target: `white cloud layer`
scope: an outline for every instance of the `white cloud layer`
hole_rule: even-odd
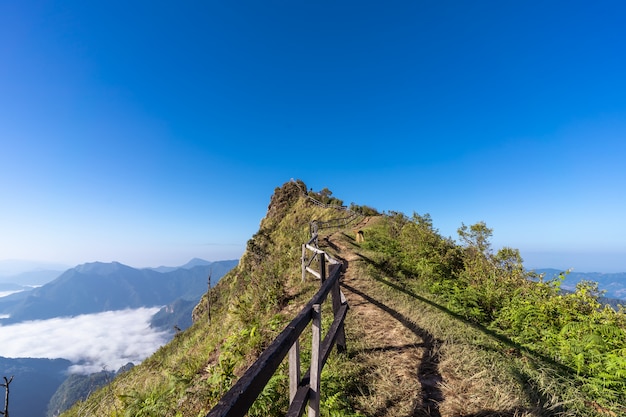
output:
[[[5,297],[9,295],[25,291],[22,289],[20,290],[4,291],[0,291],[0,298]]]
[[[0,356],[12,358],[22,357],[43,358],[63,358],[75,363],[70,369],[70,373],[87,373],[98,372],[105,368],[109,370],[117,370],[128,362],[139,363],[168,341],[168,333],[149,328],[149,320],[160,308],[139,308],[141,309],[114,311],[84,315],[68,318],[57,318],[46,320],[25,322],[6,326],[0,326]]]

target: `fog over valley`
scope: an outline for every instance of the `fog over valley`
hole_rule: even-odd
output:
[[[62,318],[24,322],[0,327],[0,356],[12,358],[26,357],[41,358],[66,358],[74,364],[69,369],[70,373],[94,373],[105,369],[114,371],[129,362],[139,363],[166,342],[171,335],[166,332],[150,327],[150,319],[160,308],[154,307],[113,311]]]

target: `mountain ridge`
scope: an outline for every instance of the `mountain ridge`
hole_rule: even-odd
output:
[[[65,413],[67,417],[79,416],[86,406],[96,415],[131,415],[204,416],[317,291],[320,283],[309,276],[302,280],[302,244],[308,242],[344,261],[343,291],[352,304],[345,321],[347,354],[332,351],[322,373],[321,407],[325,415],[393,417],[401,416],[472,417],[591,416],[624,415],[624,378],[609,369],[620,369],[621,337],[626,331],[619,327],[622,313],[599,307],[592,291],[586,287],[570,294],[559,293],[556,287],[529,279],[517,250],[506,247],[494,254],[488,244],[491,231],[483,222],[459,228],[462,245],[438,235],[428,214],[408,216],[397,212],[367,217],[360,223],[352,223],[311,236],[310,222],[315,219],[318,225],[347,216],[344,211],[312,202],[305,183],[291,181],[275,189],[258,231],[250,238],[239,264],[205,295],[193,311],[194,324],[137,366]],[[285,362],[248,411],[249,416],[283,416],[289,401],[288,370]],[[597,340],[594,331],[615,332],[609,344],[579,351],[581,340]],[[310,344],[301,342],[300,349],[305,358],[310,354]],[[576,365],[578,351],[585,360]],[[596,330],[594,319],[605,323]],[[358,214],[358,205],[349,208]]]
[[[188,268],[179,268],[166,272],[160,272],[147,269],[138,269],[116,262],[92,262],[79,265],[66,271],[52,281],[40,287],[24,292],[0,298],[0,314],[11,315],[0,322],[7,324],[27,320],[40,320],[55,317],[71,316],[130,308],[161,306],[168,304],[179,298],[197,300],[206,291],[208,274],[215,270],[215,276],[221,276],[238,262],[232,259]]]

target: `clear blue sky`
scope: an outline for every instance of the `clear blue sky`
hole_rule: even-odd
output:
[[[347,203],[367,204],[383,211],[430,213],[442,235],[455,237],[458,226],[484,220],[494,230],[493,245],[519,248],[529,267],[573,267],[579,271],[626,271],[626,5],[620,1],[288,1],[53,1],[8,0],[0,3],[0,259],[29,259],[69,264],[116,260],[134,266],[177,265],[197,256],[210,260],[238,258],[264,215],[274,188],[297,177],[316,190],[327,187]]]

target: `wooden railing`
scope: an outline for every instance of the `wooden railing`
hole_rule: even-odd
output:
[[[235,417],[244,416],[287,355],[289,355],[289,381],[290,405],[286,415],[290,417],[301,416],[308,402],[308,417],[318,417],[320,413],[320,379],[321,371],[334,345],[341,351],[346,349],[344,322],[348,308],[345,298],[340,290],[339,284],[343,264],[311,244],[318,241],[316,233],[308,243],[303,245],[302,267],[304,280],[307,271],[320,279],[321,286],[319,290],[299,313],[285,328],[255,362],[222,398],[206,417]],[[300,359],[300,337],[312,321],[311,352],[311,361],[309,370],[302,377]],[[321,314],[321,305],[331,293],[334,319],[322,341]],[[315,259],[319,260],[319,272],[312,269],[311,262]],[[307,250],[314,252],[309,261],[305,256]]]
[[[349,215],[342,218],[337,218],[326,221],[322,221],[314,220],[310,222],[310,233],[316,240],[318,231],[327,228],[335,228],[344,227],[353,221],[363,216],[362,215],[353,211],[347,206],[332,204],[326,204],[316,199],[307,193],[297,182],[292,179],[291,181],[297,185],[300,189],[302,196],[315,205],[324,208],[330,208],[349,213]]]
[[[312,236],[317,235],[318,231],[323,229],[334,228],[340,228],[345,227],[352,222],[363,216],[355,212],[346,211],[349,213],[349,215],[341,218],[337,218],[325,221],[321,221],[315,220],[310,223],[310,231]]]
[[[333,204],[327,204],[320,201],[312,197],[307,194],[302,194],[314,204],[324,208],[334,208],[340,210],[347,210],[349,209],[345,206]]]

